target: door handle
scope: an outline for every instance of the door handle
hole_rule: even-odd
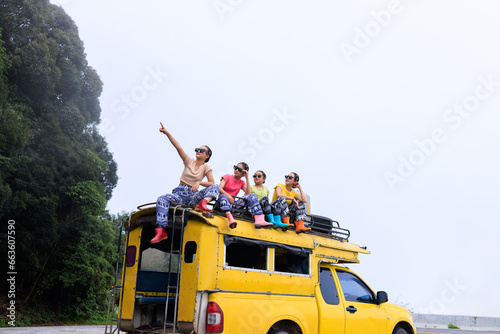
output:
[[[352,306],[350,306],[345,309],[352,314],[358,311],[357,310],[355,307]]]

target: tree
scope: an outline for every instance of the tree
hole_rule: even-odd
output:
[[[44,303],[77,316],[84,314],[73,307],[78,302],[83,308],[106,304],[100,291],[109,287],[114,265],[108,253],[113,245],[117,231],[113,223],[107,222],[105,207],[117,182],[117,167],[104,139],[97,130],[101,112],[98,99],[102,90],[102,83],[95,70],[88,65],[76,25],[62,8],[50,4],[48,0],[3,0],[0,4],[0,180],[0,214],[2,221],[16,220],[16,262],[18,299],[27,303]]]

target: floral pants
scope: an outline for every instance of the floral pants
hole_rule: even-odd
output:
[[[157,226],[162,227],[168,227],[168,217],[169,207],[171,202],[192,206],[197,205],[203,198],[208,197],[217,198],[220,190],[219,185],[216,184],[193,193],[190,186],[182,184],[173,189],[171,194],[166,194],[162,196],[158,197],[156,205]]]
[[[238,199],[231,205],[227,196],[223,194],[220,195],[218,200],[222,211],[225,212],[230,212],[232,207],[236,205],[243,205],[247,204],[249,212],[253,215],[262,215],[263,213],[257,197],[254,193],[248,195],[244,195],[242,199]]]

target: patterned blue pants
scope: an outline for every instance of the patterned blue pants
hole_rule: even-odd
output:
[[[259,204],[261,205],[262,210],[265,215],[270,214],[272,214],[272,208],[269,202],[269,199],[266,195],[259,200]]]
[[[168,215],[170,202],[173,202],[190,206],[196,206],[204,197],[210,197],[217,198],[220,190],[219,185],[215,184],[207,188],[200,190],[195,193],[191,192],[191,187],[183,184],[181,184],[173,189],[172,193],[158,197],[156,207],[157,226],[162,227],[168,227]]]
[[[280,215],[283,219],[283,217],[290,216],[294,222],[295,221],[306,220],[307,218],[306,212],[305,203],[298,201],[298,209],[293,202],[288,206],[287,202],[285,197],[279,197],[278,199],[271,203],[272,213],[275,215]]]
[[[263,213],[257,197],[254,193],[248,195],[244,195],[242,199],[237,199],[232,206],[227,196],[223,194],[221,194],[218,200],[222,211],[225,212],[230,212],[232,207],[236,205],[244,206],[246,201],[248,208],[249,212],[253,215],[262,215]]]

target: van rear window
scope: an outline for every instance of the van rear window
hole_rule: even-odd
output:
[[[154,248],[147,248],[142,252],[141,257],[140,270],[148,270],[168,272],[170,267],[170,272],[178,272],[179,254],[172,254],[172,258],[170,258],[170,253]],[[170,261],[173,263],[170,265]]]

